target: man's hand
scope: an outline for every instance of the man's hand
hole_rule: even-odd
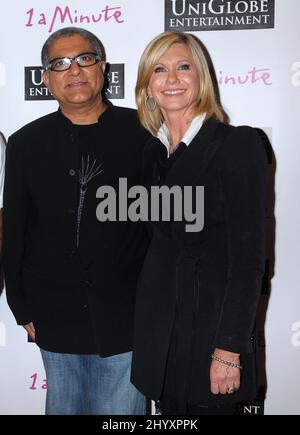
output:
[[[33,341],[35,341],[35,330],[34,326],[32,322],[29,323],[25,325],[22,326],[26,329],[26,330]]]

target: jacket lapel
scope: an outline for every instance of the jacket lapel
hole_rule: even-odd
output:
[[[197,184],[201,185],[204,180],[205,172],[212,161],[221,145],[221,143],[218,132],[218,127],[223,126],[220,122],[214,119],[209,119],[204,124],[193,140],[179,158],[170,169],[164,181],[163,185],[170,187],[177,185],[182,187],[187,186],[194,186]],[[167,152],[165,148],[157,138],[152,139],[145,151],[143,174],[145,183],[149,189],[153,185],[159,185],[159,159],[166,160],[167,156]],[[166,222],[160,221],[154,223],[162,232],[168,235],[172,234],[172,230],[181,229],[180,233],[184,234],[182,222]]]
[[[186,186],[194,185],[201,175],[205,173],[210,163],[213,159],[220,146],[220,142],[217,137],[216,132],[217,128],[220,124],[216,119],[210,119],[205,122],[200,130],[179,159],[173,165],[167,175],[164,184],[171,186],[173,185]]]

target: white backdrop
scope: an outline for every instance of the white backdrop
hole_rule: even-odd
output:
[[[265,16],[265,22],[271,22],[266,13],[274,0],[239,1],[235,0],[72,0],[67,1],[11,0],[1,7],[0,30],[0,94],[1,108],[0,129],[6,137],[26,123],[57,108],[56,102],[39,100],[33,101],[25,100],[24,71],[25,67],[40,65],[40,52],[42,44],[51,33],[59,28],[71,25],[84,27],[96,34],[104,43],[110,64],[125,64],[125,98],[113,100],[114,104],[135,107],[134,92],[138,61],[145,46],[153,37],[165,30],[165,6],[177,13],[178,19],[188,14],[188,6],[192,4],[191,16],[195,17],[195,11],[205,19],[195,33],[206,45],[212,58],[219,83],[222,103],[230,116],[233,125],[247,124],[263,129],[270,139],[276,160],[275,186],[275,211],[276,227],[274,276],[271,281],[270,297],[264,296],[263,303],[268,304],[265,326],[265,346],[261,327],[261,351],[266,354],[267,394],[264,410],[265,414],[300,414],[300,375],[300,302],[299,279],[300,213],[299,189],[300,183],[300,120],[299,113],[300,91],[300,54],[299,50],[300,32],[299,22],[300,0],[275,0],[275,14],[274,27],[243,29],[219,30],[202,27],[208,23],[208,12],[213,10],[215,19],[220,18],[221,7],[225,7],[227,17],[240,16],[244,11],[249,20],[258,7]],[[42,414],[44,409],[45,387],[45,376],[39,352],[35,345],[27,342],[25,331],[16,325],[14,319],[7,306],[4,292],[0,299],[0,414]],[[272,221],[272,209],[268,220]],[[61,12],[66,14],[64,22]],[[274,160],[271,171],[275,169]],[[257,411],[254,406],[252,413]]]

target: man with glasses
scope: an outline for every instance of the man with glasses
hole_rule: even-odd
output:
[[[145,414],[145,399],[130,382],[133,318],[137,277],[140,271],[147,245],[143,224],[135,222],[99,222],[96,215],[98,187],[105,185],[112,186],[118,194],[119,177],[127,178],[128,187],[140,184],[141,157],[147,134],[140,125],[135,110],[112,106],[102,95],[106,64],[104,47],[97,37],[84,29],[70,27],[59,30],[48,38],[42,49],[43,81],[60,105],[57,111],[32,122],[13,134],[8,140],[4,201],[4,266],[8,302],[18,323],[24,326],[30,337],[40,347],[47,378],[46,414]]]

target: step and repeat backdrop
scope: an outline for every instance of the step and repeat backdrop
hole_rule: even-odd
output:
[[[67,1],[55,0],[11,0],[1,6],[0,25],[0,130],[6,138],[23,125],[56,109],[57,105],[41,82],[42,69],[40,61],[41,47],[48,36],[57,29],[71,25],[85,28],[95,33],[104,43],[110,65],[107,94],[113,103],[122,106],[135,107],[134,91],[139,59],[145,46],[154,36],[168,29],[195,33],[206,46],[212,59],[223,105],[234,125],[247,124],[258,128],[265,142],[269,160],[269,197],[267,215],[268,238],[267,245],[268,255],[259,311],[260,390],[256,402],[240,405],[243,414],[300,414],[300,292],[299,279],[300,207],[299,195],[300,187],[300,29],[299,24],[300,0],[71,0]],[[34,343],[29,342],[24,329],[17,326],[7,304],[4,290],[0,298],[0,414],[43,414],[47,384],[39,351]]]

